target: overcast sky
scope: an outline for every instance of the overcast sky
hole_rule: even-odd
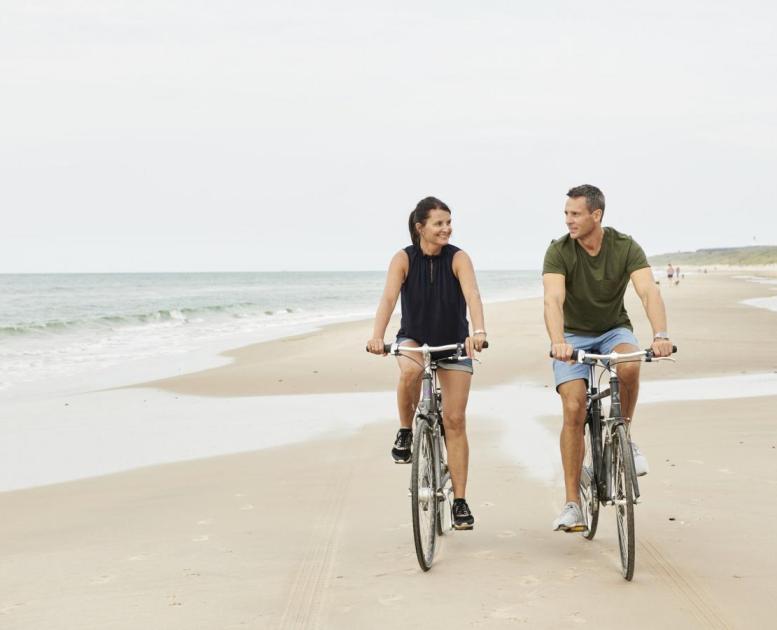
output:
[[[581,182],[599,185],[608,197],[604,222],[634,236],[649,254],[706,247],[777,243],[774,183],[777,167],[777,10],[772,2],[661,1],[648,3],[578,2],[364,2],[353,0],[275,2],[248,0],[2,0],[0,14],[0,272],[382,269],[396,250],[408,244],[407,215],[422,196],[437,195],[453,208],[454,242],[470,253],[478,269],[538,268],[549,240],[564,233],[562,213],[566,189]]]

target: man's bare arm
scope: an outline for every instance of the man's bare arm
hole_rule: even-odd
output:
[[[566,343],[564,336],[564,327],[563,306],[565,299],[565,275],[546,272],[543,276],[544,300],[544,318],[546,327],[551,343],[551,352],[555,359],[567,361],[571,358],[572,346]]]
[[[658,287],[655,283],[651,269],[647,267],[634,271],[631,275],[631,280],[635,290],[642,303],[652,328],[653,336],[660,332],[667,333],[667,320],[665,306]],[[670,356],[672,352],[672,343],[667,339],[654,339],[650,347],[656,356]]]

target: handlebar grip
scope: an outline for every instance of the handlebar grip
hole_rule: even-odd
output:
[[[489,347],[489,343],[488,341],[484,341],[482,348],[485,349]]]
[[[672,353],[676,353],[678,349],[676,348],[678,347],[673,345],[672,348]]]
[[[391,351],[391,344],[384,344],[384,352],[385,354],[389,354]],[[368,346],[365,346],[365,350],[369,353],[370,351]]]
[[[573,349],[570,360],[576,362],[578,361],[579,354],[579,350],[577,349]],[[553,356],[552,351],[549,351],[549,357],[552,358],[556,358],[554,357]]]

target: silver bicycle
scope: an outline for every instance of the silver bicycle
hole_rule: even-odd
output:
[[[617,528],[622,574],[626,580],[632,580],[635,564],[635,533],[634,506],[638,501],[640,494],[634,463],[630,437],[630,419],[622,416],[619,382],[616,366],[621,362],[675,360],[669,357],[654,357],[653,352],[649,349],[627,353],[595,354],[576,349],[572,355],[572,360],[589,366],[586,421],[584,426],[585,438],[585,450],[580,482],[580,497],[586,529],[582,533],[586,539],[593,540],[597,530],[600,504],[615,506]],[[598,383],[603,374],[609,374],[609,388],[599,391]],[[610,397],[610,410],[607,419],[603,414],[601,401]]]
[[[424,571],[428,571],[432,565],[436,549],[437,536],[443,536],[453,528],[452,506],[453,502],[453,490],[447,462],[442,415],[442,393],[437,382],[437,362],[443,359],[466,360],[464,343],[436,346],[423,345],[419,347],[401,346],[394,343],[385,345],[384,352],[398,357],[405,352],[421,353],[423,360],[423,369],[421,395],[414,418],[414,431],[410,488],[414,542],[418,563]],[[450,355],[432,359],[433,354],[450,353]],[[482,347],[489,347],[486,341]]]

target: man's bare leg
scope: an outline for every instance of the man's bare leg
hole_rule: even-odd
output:
[[[560,437],[560,446],[566,493],[566,502],[579,503],[579,486],[581,470],[584,454],[584,427],[586,411],[586,381],[581,378],[561,384],[557,391],[561,395],[563,410],[563,424]]]

